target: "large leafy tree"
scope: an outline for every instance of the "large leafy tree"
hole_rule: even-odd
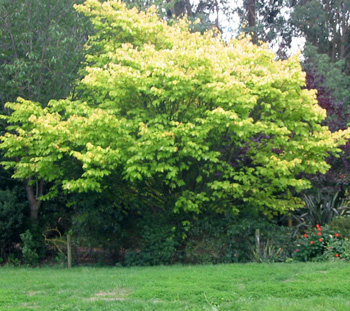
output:
[[[22,99],[6,106],[14,112],[6,120],[11,123],[2,139],[1,146],[9,160],[4,163],[6,167],[15,169],[14,177],[24,179],[30,176],[50,181],[68,191],[105,191],[106,187],[123,186],[122,179],[148,206],[198,212],[203,208],[230,209],[238,211],[240,206],[249,204],[259,208],[266,213],[283,212],[291,207],[285,195],[291,189],[299,190],[309,187],[309,182],[300,173],[326,172],[329,166],[324,160],[329,154],[337,151],[348,135],[347,131],[330,132],[329,128],[320,124],[326,117],[325,111],[317,105],[314,91],[303,89],[305,78],[297,57],[284,61],[275,61],[275,55],[265,46],[259,47],[244,39],[227,44],[211,32],[203,34],[189,32],[185,20],[170,26],[153,12],[139,13],[135,10],[128,10],[118,1],[101,2],[89,0],[76,8],[90,17],[97,32],[90,39],[90,53],[87,57],[86,75],[79,87],[81,98],[76,100],[51,101],[45,109],[39,104]],[[55,195],[55,188],[48,194]]]

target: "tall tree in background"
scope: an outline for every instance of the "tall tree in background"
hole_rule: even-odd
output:
[[[136,7],[140,10],[144,10],[153,5],[156,7],[161,17],[170,20],[173,18],[178,18],[186,16],[189,20],[193,21],[199,18],[200,22],[194,25],[190,25],[192,30],[202,32],[213,27],[215,27],[222,31],[222,19],[224,15],[227,20],[231,18],[234,11],[230,0],[204,0],[200,1],[182,0],[146,0],[148,1],[140,0],[122,0],[129,8]]]
[[[15,101],[18,96],[38,102],[45,107],[50,99],[58,99],[67,97],[71,92],[75,81],[78,77],[79,66],[84,57],[83,48],[86,41],[89,27],[88,20],[74,10],[73,4],[83,2],[79,0],[15,0],[0,0],[0,102],[2,110],[5,102]],[[30,206],[32,219],[37,219],[40,202],[39,198],[43,191],[44,183],[40,179],[34,183],[29,177],[25,182],[26,190]]]
[[[249,29],[254,29],[256,25],[256,1],[254,0],[247,0],[245,4],[246,5],[247,17],[247,25]],[[256,41],[256,37],[254,33],[253,34],[253,42]]]
[[[45,106],[50,99],[65,98],[71,92],[73,83],[77,76],[79,64],[83,59],[83,47],[87,39],[87,34],[86,30],[87,20],[74,10],[73,3],[83,2],[79,0],[63,0],[59,1],[51,0],[19,0],[15,1],[0,0],[0,100],[1,104],[15,100],[18,96],[39,102]]]
[[[320,105],[327,110],[327,118],[324,122],[334,131],[348,126],[350,119],[350,77],[349,79],[350,67],[350,1],[330,0],[332,1],[318,0],[298,1],[293,1],[293,5],[290,22],[294,30],[294,35],[304,37],[306,42],[304,52],[304,58],[303,67],[307,74],[307,87],[317,89],[318,91],[318,100]],[[317,187],[334,187],[340,184],[347,184],[350,179],[349,172],[350,148],[349,143],[344,148],[340,158],[331,158],[328,160],[333,168],[324,176],[320,175],[313,181]]]
[[[290,48],[292,39],[292,29],[289,20],[289,16],[288,12],[290,8],[288,0],[245,0],[242,7],[237,7],[236,10],[240,18],[240,31],[248,34],[251,36],[254,43],[258,43],[259,41],[268,42],[275,47],[279,54],[280,58],[286,58],[287,50]]]
[[[304,55],[305,59],[303,63],[303,68],[306,72],[307,84],[307,89],[317,89],[317,97],[319,105],[327,111],[327,117],[324,122],[333,132],[348,127],[350,119],[350,111],[349,107],[350,101],[350,94],[349,90],[350,82],[350,77],[344,71],[344,66],[345,60],[340,60],[333,63],[327,54],[318,54],[316,47],[308,45],[304,50]],[[343,151],[339,157],[330,157],[327,162],[331,164],[331,168],[326,175],[317,175],[313,180],[314,185],[319,188],[328,188],[333,191],[332,189],[337,188],[341,185],[348,185],[350,178],[350,142],[342,147]]]
[[[347,59],[347,64],[350,57],[350,0],[266,0],[244,0],[244,4],[243,8],[237,8],[241,21],[241,27],[244,32],[253,33],[255,41],[260,40],[272,43],[275,39],[280,48],[290,47],[292,37],[304,37],[308,45],[316,46],[318,54],[327,54],[330,58],[332,62],[342,59]]]
[[[291,15],[291,22],[294,26],[296,35],[300,35],[305,37],[307,43],[316,47],[319,54],[326,54],[330,57],[331,63],[341,59],[345,59],[348,67],[350,58],[350,0],[295,0],[293,4],[293,11]]]

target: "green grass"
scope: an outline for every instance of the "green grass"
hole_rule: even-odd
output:
[[[282,311],[291,310],[300,311],[327,310],[346,311],[350,310],[350,265],[343,262],[330,262],[324,263],[260,264],[241,264],[206,266],[139,267],[127,268],[93,268],[81,267],[69,269],[45,268],[0,268],[0,310],[16,311],[21,310],[65,310],[69,311],[82,310],[136,310],[247,310],[275,310]]]

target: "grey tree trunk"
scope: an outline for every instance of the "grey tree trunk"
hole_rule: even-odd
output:
[[[29,205],[30,211],[30,215],[31,221],[35,223],[36,222],[38,221],[38,216],[40,207],[42,202],[41,202],[40,198],[43,194],[44,187],[44,183],[42,180],[38,181],[34,186],[31,182],[31,179],[27,179],[26,181],[25,179],[25,187]]]

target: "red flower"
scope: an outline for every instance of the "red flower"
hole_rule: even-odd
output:
[[[307,238],[307,234],[302,235],[306,238]]]
[[[319,242],[322,242],[324,240],[321,238],[320,237]]]
[[[339,233],[337,233],[334,235],[338,238],[340,236]]]
[[[320,228],[320,225],[318,224],[316,224],[316,228]]]
[[[317,235],[319,235],[319,236],[323,234],[320,232],[318,232]]]
[[[339,254],[335,254],[335,257],[339,257]]]
[[[319,226],[318,231],[322,231],[322,228],[320,227]]]
[[[314,241],[310,241],[310,244],[314,244]]]

